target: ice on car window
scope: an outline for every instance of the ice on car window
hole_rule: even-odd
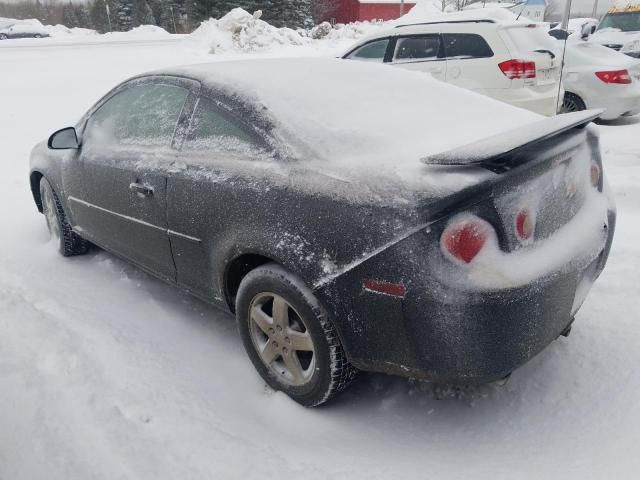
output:
[[[388,44],[388,39],[384,39],[371,42],[359,48],[350,54],[347,58],[351,59],[365,61],[374,61],[383,62],[386,52]]]
[[[134,145],[160,147],[166,147],[170,146],[178,118],[188,94],[188,90],[174,85],[152,84],[146,84],[129,87],[113,96],[94,113],[88,122],[85,137],[89,144],[99,143],[109,145]]]
[[[493,52],[482,36],[475,34],[443,34],[443,39],[445,52],[445,56],[450,59],[455,58],[485,58],[493,56]]]
[[[394,57],[394,61],[409,61],[434,59],[438,58],[438,55],[440,43],[438,35],[426,35],[428,36],[399,38],[397,41]]]
[[[188,135],[183,148],[184,150],[227,151],[250,154],[258,150],[255,137],[245,130],[228,114],[223,113],[220,108],[212,101],[203,97],[199,101],[193,116]]]

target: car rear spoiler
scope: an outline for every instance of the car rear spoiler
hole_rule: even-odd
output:
[[[575,128],[582,128],[602,114],[604,110],[589,110],[559,115],[502,133],[458,148],[422,158],[422,162],[429,165],[464,166],[472,166],[495,165],[511,156],[517,151],[522,150],[534,144],[548,139]]]

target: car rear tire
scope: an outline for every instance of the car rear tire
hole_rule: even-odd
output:
[[[306,407],[317,406],[329,400],[348,387],[358,372],[349,362],[327,313],[313,293],[299,278],[278,265],[271,263],[259,267],[249,272],[241,282],[236,299],[236,318],[245,349],[258,372],[271,388],[285,393],[295,401]]]
[[[56,241],[59,252],[66,257],[83,254],[89,250],[90,243],[83,239],[72,231],[58,197],[48,181],[43,177],[40,181],[40,194],[43,212],[51,238]]]
[[[41,38],[43,37],[39,34],[35,34],[34,37],[35,38]]]
[[[578,95],[568,92],[566,92],[564,96],[561,113],[567,113],[581,111],[586,110],[586,106],[584,102]]]
[[[6,34],[0,34],[0,40],[6,40],[8,38]]]

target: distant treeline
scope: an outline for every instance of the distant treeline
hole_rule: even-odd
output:
[[[187,33],[197,28],[201,21],[211,18],[219,18],[235,7],[240,7],[250,12],[262,9],[263,13],[262,19],[276,26],[293,28],[308,27],[322,19],[324,14],[339,0],[91,0],[87,3],[65,3],[54,1],[29,0],[16,3],[7,3],[0,1],[0,17],[5,17],[21,19],[34,18],[39,20],[44,24],[62,24],[68,27],[78,27],[94,29],[102,33],[110,31],[126,31],[140,25],[157,25],[172,33]]]

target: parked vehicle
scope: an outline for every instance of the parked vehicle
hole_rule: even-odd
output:
[[[42,38],[50,36],[44,29],[37,25],[26,22],[20,22],[0,29],[0,40],[23,38]]]
[[[590,40],[635,58],[640,58],[640,1],[636,0],[623,1],[612,6],[603,18],[594,34]]]
[[[612,120],[622,116],[634,115],[640,112],[640,62],[627,56],[594,43],[577,40],[568,42],[565,55],[565,70],[563,79],[565,91],[563,106],[563,112],[569,112],[590,109],[605,109],[600,118],[606,120]]]
[[[597,136],[588,124],[599,112],[578,112],[548,119],[404,70],[333,59],[283,59],[205,64],[157,71],[125,81],[100,100],[75,126],[59,130],[31,152],[30,183],[35,202],[63,256],[85,253],[91,242],[217,306],[234,312],[247,353],[265,382],[306,406],[319,405],[347,387],[358,369],[457,383],[487,382],[503,378],[569,330],[575,314],[605,264],[613,236],[616,213],[604,179]]]
[[[435,78],[528,110],[551,117],[557,113],[560,76],[560,53],[556,51],[557,43],[547,35],[546,27],[541,24],[517,22],[513,20],[514,16],[508,12],[501,13],[512,16],[512,20],[486,17],[474,10],[443,16],[441,20],[402,26],[380,32],[357,43],[342,57],[346,59],[383,63],[406,69],[427,72]]]

